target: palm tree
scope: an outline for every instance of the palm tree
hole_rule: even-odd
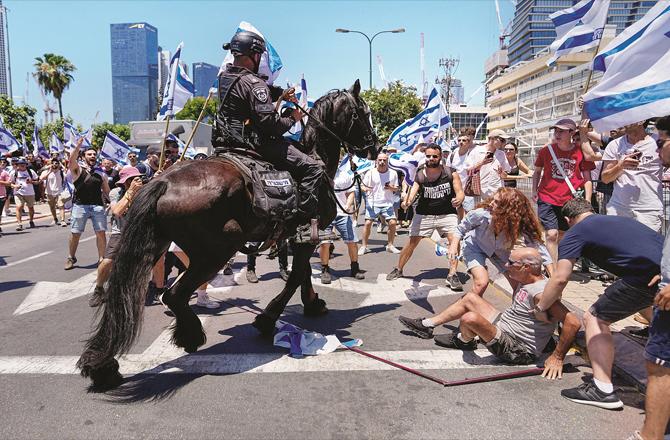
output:
[[[65,89],[67,89],[74,78],[70,73],[77,69],[71,62],[61,55],[48,53],[41,57],[36,57],[34,65],[36,69],[35,76],[38,83],[47,94],[52,94],[58,102],[60,118],[63,119],[63,115],[61,99]]]

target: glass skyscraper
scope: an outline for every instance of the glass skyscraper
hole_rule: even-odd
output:
[[[157,29],[147,23],[139,23],[110,24],[111,42],[112,86],[113,90],[113,119],[114,123],[126,124],[131,121],[153,120],[156,116],[157,110],[158,75],[158,48]]]
[[[579,0],[518,0],[512,25],[508,55],[510,66],[522,61],[532,59],[536,54],[544,49],[554,41],[556,36],[553,24],[548,18],[553,12],[573,6]],[[608,15],[607,23],[616,25],[616,33],[618,34],[643,16],[651,7],[655,5],[657,1],[637,1],[611,0]]]
[[[210,89],[216,80],[219,69],[219,67],[203,62],[192,63],[192,74],[195,90],[195,96],[206,97]]]

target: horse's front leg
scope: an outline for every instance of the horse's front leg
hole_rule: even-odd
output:
[[[312,282],[311,271],[311,267],[308,260],[308,276],[305,277],[301,286],[301,298],[304,309],[304,314],[307,316],[319,316],[328,312],[325,301],[319,298],[318,294],[314,289]]]

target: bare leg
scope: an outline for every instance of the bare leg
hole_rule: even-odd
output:
[[[483,295],[488,286],[489,281],[489,277],[488,272],[486,268],[482,266],[476,266],[471,269],[470,272],[473,278],[472,292],[481,297],[483,297]]]
[[[329,251],[330,243],[322,243],[319,248],[320,261],[323,266],[327,266],[329,263],[330,253]]]
[[[100,232],[95,232],[96,238],[96,243],[99,256],[99,260],[102,260],[104,255],[104,251],[106,247],[106,236],[105,231],[98,231]]]
[[[396,219],[392,219],[387,221],[389,229],[387,234],[388,240],[388,245],[393,245],[395,237],[397,224],[397,220]]]
[[[69,241],[69,256],[73,258],[75,257],[81,235],[80,233],[71,233]]]
[[[418,236],[411,236],[408,245],[404,246],[400,253],[398,265],[397,264],[398,269],[402,271],[404,267],[411,257],[414,251],[422,239],[424,237]]]
[[[357,244],[354,242],[348,242],[347,244],[346,242],[349,258],[352,263],[357,262],[358,258],[358,251]]]
[[[662,440],[666,431],[670,417],[670,395],[667,390],[670,390],[670,368],[661,366],[647,361],[646,365],[648,377],[647,389],[645,399],[645,420],[641,432],[642,437],[646,440]]]
[[[28,209],[29,220],[31,223],[34,219],[34,208],[33,206],[29,206]]]
[[[552,261],[556,262],[558,257],[558,249],[559,235],[559,231],[555,229],[550,229],[546,231],[546,246],[549,253],[552,259]]]
[[[108,258],[104,258],[98,266],[97,270],[96,287],[103,287],[108,280],[111,273],[111,270],[113,266],[113,260]]]
[[[458,266],[458,259],[454,259],[450,261],[450,266],[448,276],[452,276],[452,275],[456,274]],[[455,240],[455,237],[453,233],[448,233],[447,236],[449,243],[452,243],[452,240]],[[460,248],[460,244],[459,242],[459,246]]]
[[[587,348],[593,371],[593,377],[598,380],[604,383],[612,383],[611,374],[614,355],[613,340],[610,328],[610,323],[601,320],[594,316],[588,311],[584,315],[584,322],[586,333]]]
[[[155,285],[158,289],[163,289],[165,286],[164,282],[165,278],[165,252],[160,257],[157,262],[154,266],[152,272],[153,275],[152,280]]]
[[[21,226],[22,222],[22,216],[21,212],[23,208],[23,206],[19,201],[16,206],[16,213],[15,213],[17,221],[17,225],[20,226]],[[19,198],[15,197],[17,200],[18,202],[18,199]]]
[[[469,292],[456,302],[439,314],[435,316],[431,317],[431,321],[437,326],[447,323],[460,318],[468,312],[474,312],[491,321],[494,319],[498,312],[492,305],[478,295],[472,292]]]
[[[489,319],[475,312],[467,312],[461,317],[460,324],[460,329],[463,339],[468,340],[472,340],[475,336],[479,336],[484,342],[488,342],[495,338],[498,329],[493,325]]]
[[[54,222],[58,222],[57,210],[56,209],[57,199],[50,196],[49,196],[47,200],[48,205],[53,218]]]
[[[373,221],[372,219],[367,219],[366,218],[363,232],[362,243],[362,247],[365,247],[364,248],[368,246],[368,240],[371,232],[371,228]]]

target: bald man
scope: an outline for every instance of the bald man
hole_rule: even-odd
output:
[[[435,344],[445,347],[467,351],[477,349],[476,335],[483,342],[491,353],[504,362],[523,365],[533,363],[545,353],[553,350],[552,354],[545,360],[543,376],[553,379],[562,377],[563,360],[580,326],[580,320],[564,306],[560,301],[556,301],[549,310],[551,322],[537,320],[532,312],[542,295],[547,282],[541,271],[543,262],[538,250],[531,248],[517,248],[512,251],[506,264],[507,272],[510,278],[519,283],[514,292],[511,306],[501,313],[480,296],[470,292],[435,317],[424,319],[413,319],[402,316],[399,319],[402,324],[418,336],[427,339],[433,337],[433,328],[460,318],[460,332],[434,336]],[[563,322],[563,328],[557,346],[552,338],[558,322]]]

